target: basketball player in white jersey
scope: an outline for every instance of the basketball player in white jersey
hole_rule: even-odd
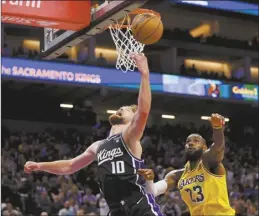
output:
[[[141,159],[142,151],[140,140],[143,134],[149,114],[151,106],[151,92],[149,78],[149,71],[147,59],[143,54],[132,54],[130,57],[135,61],[141,76],[141,81],[139,91],[138,106],[125,106],[120,108],[115,114],[111,115],[109,119],[112,126],[110,134],[107,139],[95,142],[82,154],[77,157],[70,160],[63,160],[51,162],[44,162],[40,163],[32,162],[27,162],[24,167],[25,172],[29,173],[33,171],[42,171],[58,175],[66,175],[71,174],[81,169],[96,160],[98,163],[98,168],[97,172],[100,189],[109,205],[110,211],[108,215],[113,216],[131,215],[138,216],[162,216],[159,207],[156,203],[152,194],[146,194],[144,189],[139,181],[140,179],[136,169],[143,168],[144,163]]]

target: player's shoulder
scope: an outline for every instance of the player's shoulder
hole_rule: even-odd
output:
[[[104,138],[103,140],[99,140],[92,143],[92,146],[98,146],[106,140]]]
[[[176,180],[179,180],[181,176],[185,170],[185,168],[181,168],[183,169],[179,169],[173,170],[166,174],[165,178],[172,178]]]
[[[94,142],[90,145],[88,149],[95,153],[97,152],[102,143],[104,143],[105,139],[101,140],[99,140]]]

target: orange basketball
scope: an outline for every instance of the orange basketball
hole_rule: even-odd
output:
[[[163,31],[163,24],[159,16],[149,13],[143,13],[145,14],[140,14],[135,17],[132,23],[132,33],[135,39],[140,42],[147,45],[153,44],[157,42],[162,37]]]

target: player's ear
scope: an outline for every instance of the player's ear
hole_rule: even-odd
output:
[[[203,137],[202,139],[203,143],[203,151],[206,151],[208,149],[207,146],[206,141]]]
[[[136,107],[138,106],[134,104],[130,106],[130,107],[134,114],[136,112],[138,107]]]

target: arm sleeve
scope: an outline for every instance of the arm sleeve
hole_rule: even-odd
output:
[[[166,181],[164,180],[160,180],[162,181],[159,181],[155,183],[152,181],[148,181],[146,182],[146,186],[145,188],[147,193],[152,193],[155,197],[165,193],[167,189],[168,185]]]

